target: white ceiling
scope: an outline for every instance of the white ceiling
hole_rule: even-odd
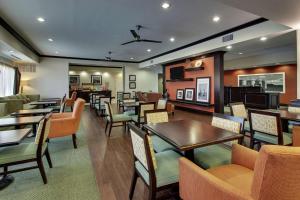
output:
[[[55,52],[59,52],[58,56],[93,58],[100,59],[106,57],[108,51],[112,51],[112,58],[119,60],[129,60],[132,56],[136,62],[164,52],[187,44],[214,34],[259,18],[258,16],[225,5],[211,0],[192,0],[186,1],[180,0],[169,0],[171,7],[167,10],[163,10],[160,6],[163,0],[62,0],[0,0],[0,15],[27,40],[43,55],[56,55]],[[133,39],[129,31],[135,27],[138,23],[146,27],[141,33],[142,37],[149,39],[162,40],[163,44],[139,43],[122,46],[119,44]],[[213,23],[211,18],[215,15],[219,15],[222,20],[218,23]],[[45,18],[47,22],[41,23],[37,22],[36,18],[41,16]],[[174,43],[168,42],[171,35],[177,39]],[[49,42],[47,38],[53,38],[54,42]],[[151,54],[146,51],[148,48],[152,49]]]

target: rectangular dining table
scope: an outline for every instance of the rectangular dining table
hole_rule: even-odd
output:
[[[193,120],[177,120],[179,121],[174,121],[154,124],[150,124],[144,125],[144,128],[148,130],[156,135],[160,137],[167,142],[171,144],[180,151],[184,152],[185,156],[189,159],[193,161],[194,159],[194,149],[225,142],[235,140],[239,140],[240,143],[243,135],[232,132],[219,128],[213,126],[207,123],[197,121]]]
[[[32,116],[41,115],[45,115],[52,112],[53,110],[53,108],[47,108],[43,109],[36,109],[20,110],[10,114],[12,116]]]
[[[45,108],[51,105],[56,105],[59,103],[56,101],[38,101],[29,103],[31,105],[35,105],[40,107]]]

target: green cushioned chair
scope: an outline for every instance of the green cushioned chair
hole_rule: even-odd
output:
[[[152,135],[151,138],[152,138],[153,146],[154,149],[157,153],[169,150],[173,150],[176,151],[176,148],[156,135]]]
[[[155,110],[155,107],[156,103],[154,102],[149,102],[145,103],[140,103],[138,109],[138,115],[134,115],[130,117],[132,117],[132,121],[134,121],[136,125],[140,126],[140,125],[145,123],[145,118],[144,120],[145,116],[144,118],[145,114],[145,111],[150,111]]]
[[[0,168],[4,168],[4,172],[0,174],[5,176],[10,173],[28,170],[36,168],[39,168],[41,176],[42,176],[44,184],[48,183],[44,168],[42,158],[45,154],[50,168],[52,168],[52,165],[49,152],[47,146],[46,140],[48,137],[50,125],[50,121],[49,118],[51,114],[48,114],[39,124],[36,136],[35,141],[30,143],[24,143],[20,145],[14,146],[5,147],[0,149]],[[30,163],[32,162],[37,162],[37,166],[29,166],[29,167],[25,165],[25,167],[20,169],[13,169],[10,171],[7,169],[12,166],[26,163]]]
[[[135,114],[135,110],[128,110],[122,113],[129,116],[134,116]]]
[[[266,134],[257,132],[255,132],[254,137],[255,140],[258,140],[266,143],[273,144],[278,144],[278,137],[276,136]],[[287,145],[292,144],[292,134],[290,133],[282,132],[283,136],[283,145]]]
[[[135,125],[131,123],[129,125],[134,157],[134,171],[129,194],[129,199],[132,199],[134,192],[138,176],[144,181],[145,185],[149,188],[148,199],[156,199],[156,195],[157,191],[173,186],[178,185],[179,175],[179,159],[181,155],[171,150],[162,152],[155,154],[153,149],[151,137],[147,133],[143,131]]]

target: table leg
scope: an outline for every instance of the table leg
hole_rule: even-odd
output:
[[[135,115],[138,115],[138,108],[140,107],[136,106],[135,107]]]
[[[184,152],[184,155],[185,157],[193,162],[194,162],[194,150],[192,149],[193,150],[188,150]]]
[[[282,125],[282,131],[288,133],[289,131],[288,124],[288,120],[284,119],[281,119]]]
[[[8,186],[14,181],[14,177],[10,175],[5,175],[1,177],[0,180],[0,191]]]

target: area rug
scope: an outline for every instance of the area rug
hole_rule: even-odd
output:
[[[78,148],[74,150],[71,137],[50,140],[49,148],[53,166],[54,167],[50,169],[45,158],[44,159],[44,165],[48,180],[48,184],[44,185],[38,169],[21,172],[13,174],[15,181],[9,186],[0,192],[0,200],[14,200],[18,199],[27,200],[41,200],[39,199],[48,200],[99,200],[100,196],[93,170],[85,136],[81,128],[77,135]]]

